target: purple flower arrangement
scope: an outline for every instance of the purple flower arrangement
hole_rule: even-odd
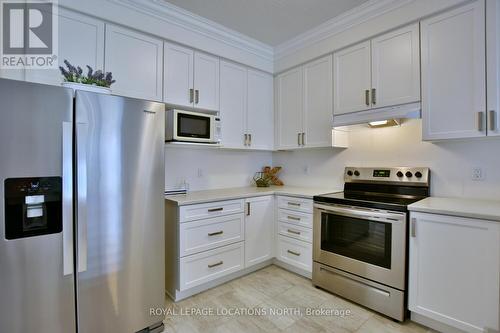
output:
[[[64,64],[65,64],[67,68],[60,66],[59,68],[64,78],[64,82],[72,82],[84,84],[93,85],[109,88],[115,81],[112,76],[112,72],[104,72],[100,70],[94,71],[94,69],[88,65],[86,66],[88,70],[85,76],[83,73],[83,69],[80,67],[71,65],[68,60],[64,60]]]

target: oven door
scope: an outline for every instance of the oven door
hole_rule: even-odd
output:
[[[214,123],[214,116],[212,115],[195,112],[174,110],[174,127],[173,140],[178,141],[196,142],[205,143],[214,143],[214,131],[213,127]]]
[[[396,288],[401,290],[405,290],[406,238],[406,213],[340,205],[314,204],[313,257],[314,261]]]

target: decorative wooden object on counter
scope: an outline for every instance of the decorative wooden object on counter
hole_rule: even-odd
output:
[[[266,166],[263,168],[263,172],[270,180],[271,185],[282,186],[284,185],[283,181],[280,180],[277,176],[282,169],[282,167],[274,167]]]

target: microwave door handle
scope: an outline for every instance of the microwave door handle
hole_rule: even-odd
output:
[[[73,148],[73,122],[63,122],[62,127],[63,139],[62,146],[62,188],[63,205],[62,209],[63,229],[62,233],[63,243],[63,274],[64,276],[73,274],[73,210],[73,158],[72,154]]]
[[[77,152],[76,156],[77,162],[77,231],[77,245],[78,249],[77,253],[78,267],[78,272],[83,272],[87,270],[87,184],[87,152],[88,124],[78,123],[76,124]]]

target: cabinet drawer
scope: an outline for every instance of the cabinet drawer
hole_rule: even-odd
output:
[[[180,257],[193,254],[212,249],[244,240],[244,214],[236,214],[184,223],[180,225]]]
[[[233,244],[216,249],[185,257],[180,259],[180,278],[179,289],[182,291],[202,284],[229,274],[243,269],[244,265],[244,242]]]
[[[285,209],[279,209],[278,216],[279,221],[296,225],[302,226],[308,228],[312,228],[313,220],[313,215],[308,213],[303,213],[295,211],[293,211]]]
[[[277,257],[277,259],[285,263],[295,266],[308,272],[312,272],[312,244],[311,244],[298,240],[280,235],[279,234]]]
[[[300,198],[284,196],[279,196],[278,199],[278,207],[281,208],[307,213],[313,213],[313,200],[309,199]]]
[[[280,222],[279,223],[279,234],[300,240],[310,243],[312,243],[313,237],[312,233],[312,229],[288,223]]]
[[[213,202],[201,204],[182,206],[180,208],[179,217],[180,223],[196,220],[232,214],[238,213],[242,213],[244,210],[244,200],[230,200],[228,201],[223,201]]]

